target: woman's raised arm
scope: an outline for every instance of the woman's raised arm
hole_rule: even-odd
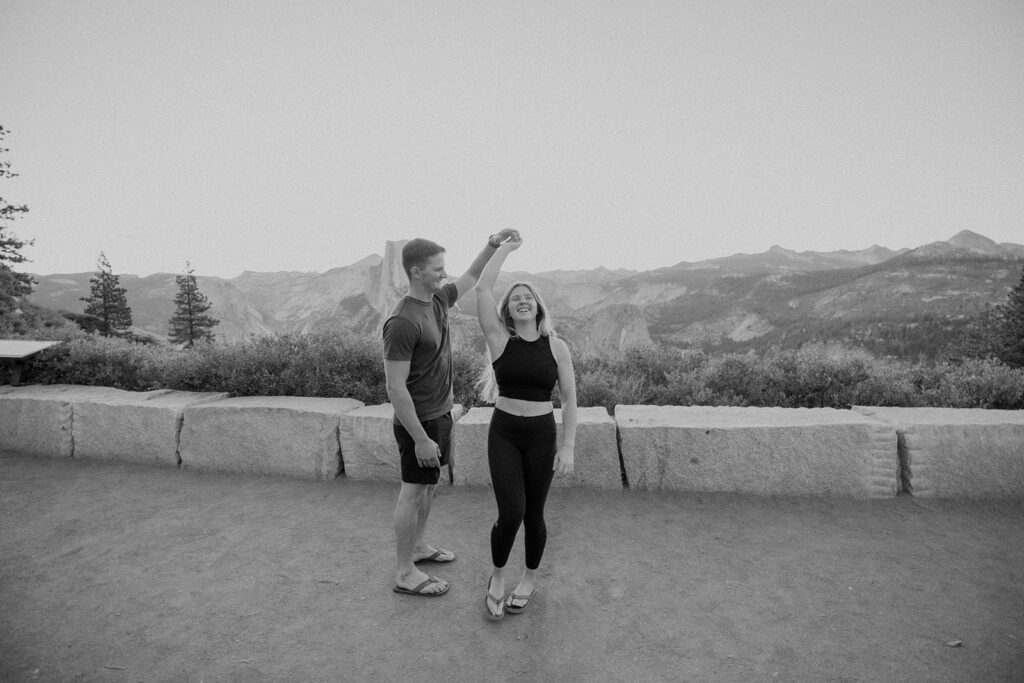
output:
[[[478,321],[493,357],[500,355],[506,341],[508,333],[496,309],[496,302],[492,290],[502,266],[508,255],[522,245],[522,239],[513,239],[503,243],[488,262],[474,288],[477,298],[477,309]]]

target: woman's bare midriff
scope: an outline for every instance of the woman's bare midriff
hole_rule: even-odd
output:
[[[499,409],[510,414],[521,417],[534,417],[548,414],[553,411],[553,403],[550,401],[532,401],[499,396],[495,403],[495,408]]]

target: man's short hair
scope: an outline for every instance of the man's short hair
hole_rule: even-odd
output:
[[[402,248],[402,264],[407,276],[411,277],[411,268],[415,266],[418,267],[424,267],[428,259],[440,253],[445,253],[444,247],[432,241],[421,238],[415,238],[405,244]]]

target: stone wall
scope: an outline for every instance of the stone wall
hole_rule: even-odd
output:
[[[197,404],[186,409],[180,436],[179,452],[182,466],[187,468],[297,476],[315,479],[334,479],[342,469],[342,457],[339,433],[341,418],[345,413],[363,406],[360,401],[344,398],[272,397],[241,397]]]
[[[616,406],[615,413],[621,439],[622,456],[631,488],[661,490],[730,491],[756,494],[813,495],[834,495],[858,497],[894,497],[898,489],[897,434],[894,426],[851,411],[828,409],[745,408],[735,407]]]
[[[622,487],[620,460],[616,443],[615,423],[605,408],[578,408],[578,422],[574,455],[575,468],[572,475],[559,475],[552,480],[552,487],[579,486],[603,489],[614,489]],[[454,483],[464,485],[490,485],[490,476],[487,458],[487,436],[493,408],[479,407],[470,410],[457,424],[455,435],[455,461],[453,465]],[[562,410],[555,410],[555,417],[559,440],[562,436]]]
[[[615,406],[614,417],[602,408],[580,408],[574,474],[555,478],[554,485],[610,490],[625,486],[637,490],[731,492],[765,495],[806,495],[885,498],[903,491],[917,496],[1024,498],[1024,411],[913,409],[858,407],[854,410],[651,406]],[[50,386],[0,387],[0,454],[46,457],[77,457],[212,470],[327,479],[342,476],[355,480],[398,481],[391,405],[366,406],[352,399],[281,397],[230,398],[223,394],[168,391],[130,392],[110,388],[60,385]],[[452,464],[443,480],[459,485],[490,486],[485,445],[492,408],[456,409]],[[555,410],[556,425],[562,431],[561,410]]]
[[[937,408],[917,408],[865,407],[855,406],[854,411],[894,426],[899,436],[898,450],[902,489],[918,497],[1024,497],[1024,411],[996,410],[968,410]]]

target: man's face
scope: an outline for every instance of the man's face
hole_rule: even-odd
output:
[[[419,269],[419,278],[421,282],[428,290],[437,291],[442,287],[447,276],[445,269],[445,255],[441,253],[428,258],[425,262],[423,267]]]

